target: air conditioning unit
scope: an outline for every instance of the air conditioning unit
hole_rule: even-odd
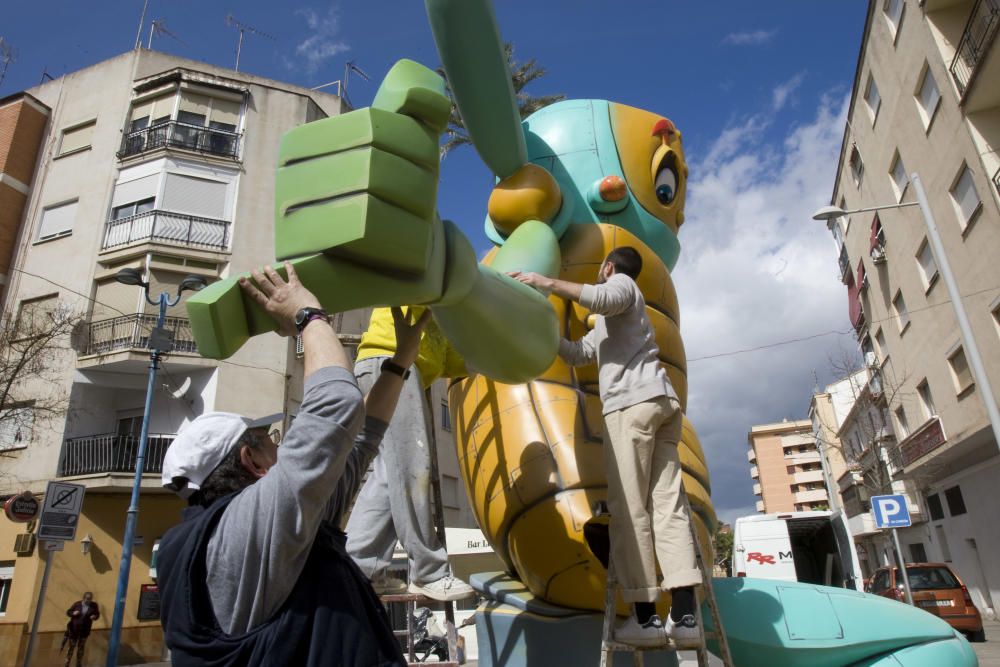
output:
[[[32,533],[16,534],[14,549],[15,553],[19,556],[32,556],[36,542],[36,536]]]

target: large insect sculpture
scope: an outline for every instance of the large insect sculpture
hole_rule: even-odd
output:
[[[688,172],[679,129],[665,116],[601,99],[556,102],[521,122],[490,0],[425,0],[434,38],[454,99],[478,154],[498,178],[487,205],[486,234],[496,246],[481,263],[463,233],[436,214],[440,134],[446,129],[452,105],[441,76],[416,62],[402,59],[388,72],[370,107],[294,128],[282,138],[275,190],[276,257],[289,262],[330,313],[370,306],[425,304],[473,374],[453,382],[449,391],[462,474],[478,523],[501,559],[534,595],[558,606],[601,610],[607,573],[586,539],[607,488],[601,453],[603,427],[595,367],[570,368],[556,357],[559,337],[579,338],[593,325],[592,316],[577,304],[545,295],[506,276],[508,270],[532,271],[577,282],[593,282],[603,258],[616,246],[634,246],[644,258],[639,280],[664,366],[686,410],[687,369],[671,272],[678,258]],[[944,624],[921,611],[852,591],[744,579],[716,580],[716,593],[737,664],[854,664],[879,654],[899,656],[902,665],[976,664],[970,648]],[[209,286],[186,302],[199,351],[206,357],[228,358],[252,336],[274,330],[275,323],[254,303],[244,300],[235,276]],[[683,477],[703,555],[708,558],[716,525],[705,458],[693,427],[685,417],[680,449]]]

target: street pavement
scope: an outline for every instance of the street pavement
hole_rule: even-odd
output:
[[[972,646],[979,660],[980,667],[1000,667],[1000,621],[992,620],[984,620],[984,627],[986,638],[986,642],[978,643],[973,643]]]

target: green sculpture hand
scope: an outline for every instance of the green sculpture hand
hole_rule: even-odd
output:
[[[441,77],[413,61],[402,60],[389,71],[371,107],[297,127],[282,137],[276,183],[276,259],[290,261],[299,277],[330,313],[370,306],[429,304],[443,331],[472,368],[504,382],[526,381],[543,372],[555,357],[558,340],[554,312],[543,296],[489,267],[478,265],[470,243],[452,223],[442,221],[435,215],[439,162],[438,137],[446,125],[451,108]],[[276,329],[274,321],[256,302],[244,298],[235,277],[211,285],[188,300],[187,307],[199,352],[209,358],[227,358],[237,351],[249,337]],[[517,321],[519,336],[507,328]]]
[[[438,137],[446,125],[451,108],[440,75],[412,61],[402,60],[389,71],[375,99],[375,106],[299,126],[282,137],[275,189],[275,242],[277,259],[291,261],[302,280],[331,313],[365,306],[432,302],[442,296],[448,240],[445,228],[435,215],[439,160]],[[200,353],[209,358],[227,358],[237,351],[249,337],[274,330],[274,323],[257,304],[242,297],[236,276],[213,284],[188,300],[188,312]]]

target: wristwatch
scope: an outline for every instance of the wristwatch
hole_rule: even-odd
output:
[[[331,319],[328,313],[323,309],[311,307],[304,307],[297,311],[294,318],[295,327],[300,334],[308,324],[314,320],[321,319],[325,321],[330,325]]]
[[[390,372],[400,376],[405,380],[410,376],[410,370],[395,363],[390,359],[385,359],[380,367],[383,372]]]

